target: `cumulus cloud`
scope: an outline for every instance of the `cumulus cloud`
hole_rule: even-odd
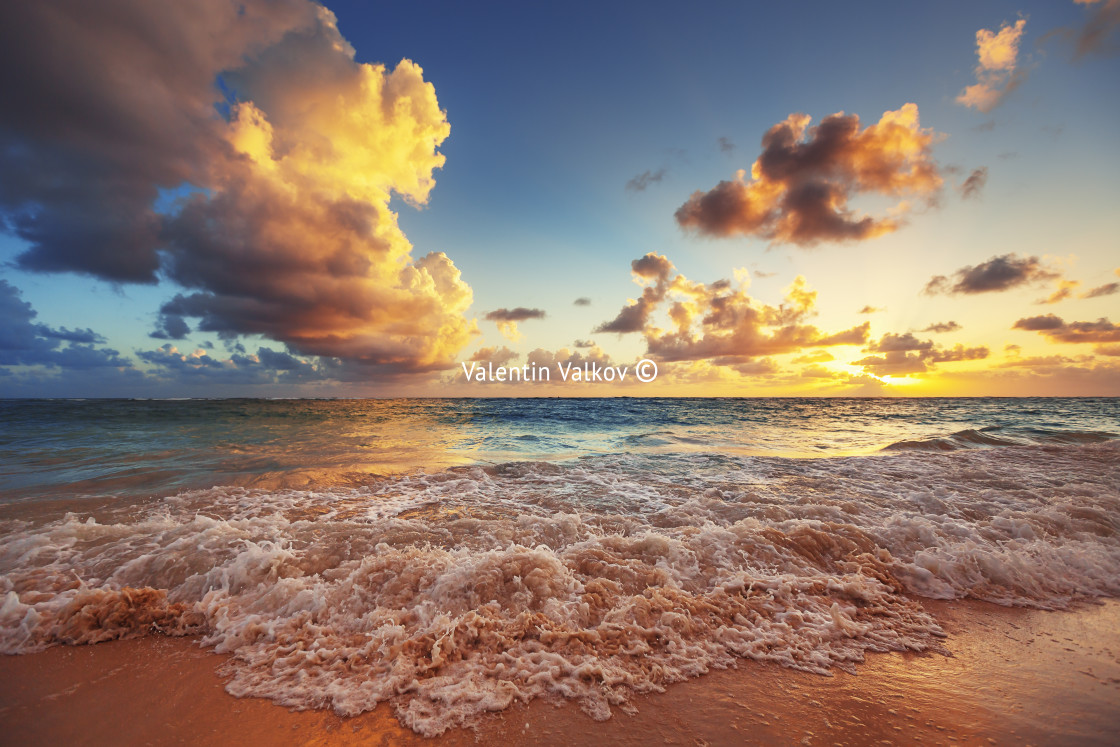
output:
[[[930,296],[941,293],[954,295],[1004,291],[1012,288],[1040,283],[1060,278],[1060,274],[1043,266],[1038,256],[1020,257],[1013,253],[1004,255],[996,256],[976,266],[967,266],[955,271],[951,278],[943,275],[934,276],[925,286],[924,293]]]
[[[839,113],[826,117],[819,125],[809,128],[810,116],[796,113],[771,128],[762,139],[763,151],[747,173],[741,169],[733,180],[723,181],[707,192],[697,191],[675,213],[680,227],[708,236],[758,236],[772,241],[807,246],[824,241],[855,241],[874,237],[896,230],[909,203],[901,200],[887,216],[858,215],[847,206],[850,198],[864,193],[900,197],[909,195],[933,199],[943,183],[931,153],[936,134],[920,127],[918,107],[910,102],[898,110],[885,112],[879,122],[862,128],[858,116]]]
[[[153,282],[163,276],[184,289],[164,305],[154,336],[176,339],[189,319],[198,319],[196,329],[229,338],[257,334],[283,343],[298,355],[323,356],[385,374],[445,369],[478,330],[463,316],[473,297],[451,260],[436,251],[416,259],[388,202],[395,195],[416,206],[426,202],[444,158],[436,149],[449,134],[449,124],[419,66],[405,59],[394,68],[358,63],[329,10],[306,0],[201,0],[196,3],[107,0],[103,2],[7,3],[1,13],[0,69],[8,101],[0,115],[0,209],[13,231],[31,245],[16,261],[24,270],[81,272],[116,282]],[[157,208],[162,194],[179,195],[170,208]]]
[[[962,325],[953,320],[942,323],[934,323],[921,330],[922,332],[941,333],[953,332],[961,329]]]
[[[505,365],[519,358],[521,355],[504,346],[500,348],[492,347],[484,347],[479,349],[468,358],[468,361],[487,363],[492,363],[496,366],[500,366]]]
[[[787,289],[784,302],[776,306],[764,304],[750,297],[741,285],[737,287],[728,280],[719,280],[708,284],[692,282],[679,273],[675,274],[673,264],[664,256],[650,253],[630,264],[634,280],[644,287],[641,296],[622,308],[615,318],[599,326],[595,332],[641,333],[645,339],[647,355],[663,362],[707,360],[718,366],[741,366],[763,357],[837,345],[861,344],[867,341],[869,322],[835,333],[826,333],[805,321],[815,313],[816,292],[810,289],[803,277],[798,276]],[[659,327],[654,313],[665,312],[671,326],[668,330]]]
[[[137,356],[151,368],[151,373],[156,379],[173,381],[180,385],[227,385],[250,386],[275,383],[292,384],[319,381],[332,377],[323,365],[297,357],[285,352],[262,347],[254,354],[235,354],[225,359],[215,358],[208,350],[200,348],[188,353],[181,351],[170,342],[155,350],[137,351]]]
[[[24,300],[20,291],[4,279],[0,279],[0,367],[21,366],[44,366],[50,368],[85,370],[100,368],[131,368],[131,362],[121,357],[117,350],[94,346],[106,342],[102,336],[88,328],[72,330],[65,327],[55,328],[34,321],[38,314],[31,304]]]
[[[1024,78],[1024,72],[1017,67],[1019,47],[1025,28],[1026,19],[1021,19],[1010,25],[1005,22],[997,33],[984,28],[975,33],[978,61],[975,71],[977,83],[967,87],[956,98],[957,103],[986,113],[996,107],[1002,99],[1021,83]]]
[[[1013,329],[1038,332],[1052,342],[1059,343],[1120,343],[1120,326],[1112,324],[1106,317],[1093,322],[1084,321],[1066,322],[1061,318],[1053,314],[1022,318],[1015,322]]]
[[[865,372],[880,376],[886,375],[903,376],[930,371],[939,363],[986,359],[990,353],[986,346],[968,347],[958,344],[951,349],[936,345],[930,340],[921,340],[908,332],[902,334],[886,333],[876,342],[871,343],[863,352],[878,353],[855,361],[851,365],[863,366]]]
[[[157,321],[156,328],[148,335],[155,339],[178,340],[183,340],[191,331],[190,325],[181,317],[171,314],[162,314]]]
[[[650,185],[661,182],[667,173],[667,169],[663,168],[654,171],[648,170],[630,179],[625,186],[626,190],[634,192],[638,192],[645,191]]]
[[[986,183],[988,175],[988,169],[985,167],[980,167],[973,170],[960,186],[959,190],[963,199],[970,199],[979,196]]]
[[[486,320],[495,322],[500,333],[509,340],[516,341],[522,337],[518,327],[518,323],[533,319],[543,319],[546,315],[542,309],[533,309],[522,307],[511,309],[499,308],[484,315]]]
[[[541,348],[534,349],[527,356],[527,363],[531,366],[550,368],[555,375],[558,365],[580,367],[585,363],[601,366],[613,365],[612,359],[596,344],[584,350],[571,351],[567,348],[551,351]]]

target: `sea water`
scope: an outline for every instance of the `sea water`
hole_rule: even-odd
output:
[[[0,651],[11,654],[148,634],[191,635],[229,657],[227,688],[235,695],[266,697],[289,706],[357,714],[389,700],[405,724],[428,736],[533,698],[571,699],[596,719],[628,706],[632,696],[751,658],[823,674],[854,667],[868,651],[946,651],[943,631],[922,600],[969,598],[1049,609],[1120,592],[1120,399],[1064,399],[677,399],[2,401],[0,412]]]

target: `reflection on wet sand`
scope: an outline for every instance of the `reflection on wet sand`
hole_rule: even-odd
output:
[[[1063,612],[1011,609],[978,602],[926,603],[948,632],[951,657],[905,653],[874,654],[852,674],[839,671],[829,678],[751,661],[670,687],[663,693],[635,697],[636,713],[617,713],[607,722],[594,722],[570,703],[559,707],[541,700],[482,719],[475,730],[453,730],[434,741],[443,745],[704,744],[782,743],[787,744],[1047,744],[1111,745],[1120,728],[1120,602],[1112,600]],[[0,658],[0,730],[13,745],[151,743],[318,745],[401,745],[434,743],[401,726],[387,704],[354,718],[342,718],[329,711],[290,711],[258,698],[237,699],[225,693],[217,669],[224,658],[197,647],[192,639],[148,638],[88,646],[55,648],[30,656]]]

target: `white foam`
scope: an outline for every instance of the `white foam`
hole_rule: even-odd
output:
[[[189,492],[160,501],[131,518],[69,515],[46,525],[8,523],[0,550],[0,651],[19,654],[57,643],[86,643],[153,632],[202,634],[204,643],[231,655],[229,690],[237,695],[268,697],[286,705],[355,714],[390,700],[405,724],[430,736],[483,714],[538,697],[575,699],[595,718],[606,718],[634,692],[651,691],[747,657],[823,674],[861,661],[866,651],[942,650],[940,626],[920,606],[921,598],[973,597],[1003,603],[1059,608],[1077,599],[1120,593],[1120,448],[1106,444],[808,460],[693,455],[666,457],[608,456],[559,465],[527,463],[392,477],[355,489],[266,492],[231,487]]]

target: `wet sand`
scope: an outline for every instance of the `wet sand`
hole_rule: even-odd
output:
[[[281,745],[482,744],[617,745],[779,743],[817,745],[846,744],[1113,744],[1120,729],[1120,599],[1063,612],[1010,609],[979,602],[923,603],[945,626],[952,655],[872,654],[855,675],[839,672],[829,678],[752,662],[669,687],[665,693],[635,697],[636,714],[618,712],[607,722],[594,722],[573,705],[536,702],[483,719],[474,730],[452,730],[437,740],[425,740],[399,725],[388,704],[349,720],[324,711],[293,712],[261,699],[237,699],[227,694],[217,671],[224,658],[198,647],[194,640],[156,637],[78,647],[58,647],[29,656],[0,656],[0,743],[28,745],[73,744],[263,743]]]

